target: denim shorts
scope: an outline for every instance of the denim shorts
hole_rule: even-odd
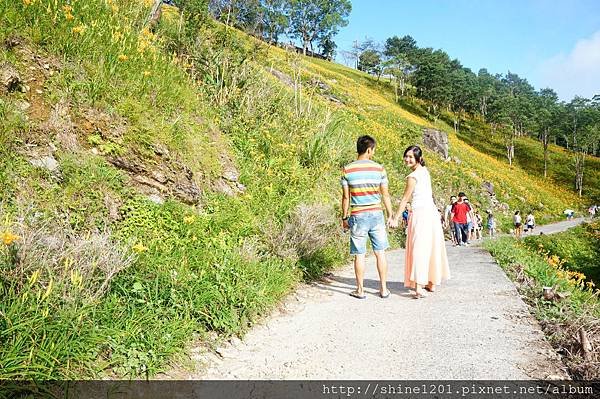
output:
[[[350,255],[365,254],[366,252],[367,238],[370,238],[372,247],[374,251],[381,251],[387,249],[389,246],[384,218],[382,211],[374,211],[370,212],[365,212],[350,216],[348,223],[350,230]]]

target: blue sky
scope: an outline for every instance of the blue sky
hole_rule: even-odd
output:
[[[344,62],[339,54],[340,50],[350,49],[355,40],[363,41],[367,36],[380,43],[390,36],[411,35],[420,47],[441,48],[475,72],[484,66],[492,73],[505,73],[509,70],[525,78],[537,88],[552,87],[562,100],[570,100],[576,93],[589,98],[600,93],[600,0],[376,0],[352,0],[353,9],[347,27],[341,29],[335,40],[338,45],[338,62]]]

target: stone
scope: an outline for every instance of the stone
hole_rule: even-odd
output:
[[[237,184],[236,182],[236,186],[238,190],[242,193],[244,193],[246,190],[246,186],[238,182]]]
[[[343,101],[331,94],[329,94],[324,96],[326,99],[337,104],[344,104]]]
[[[236,168],[230,167],[224,171],[222,175],[223,178],[231,182],[237,182],[239,179],[239,172],[235,169]]]
[[[10,36],[5,39],[4,44],[5,48],[9,50],[10,50],[22,44],[22,40],[20,37],[16,36]]]
[[[309,83],[314,86],[315,86],[321,90],[324,91],[328,91],[332,88],[329,85],[317,79],[312,79]]]
[[[168,149],[164,146],[160,144],[153,144],[152,147],[155,153],[156,154],[160,156],[169,156],[169,153]]]
[[[425,128],[423,133],[423,137],[424,145],[431,150],[440,155],[444,159],[448,159],[448,151],[449,147],[448,143],[448,138],[447,134],[441,131],[435,129]]]
[[[107,193],[104,197],[104,203],[106,207],[108,210],[109,215],[109,219],[114,222],[115,221],[119,220],[121,217],[119,210],[120,204],[118,200],[117,200]]]
[[[162,184],[156,181],[155,180],[142,175],[136,175],[135,177],[134,175],[134,180],[141,184],[149,186],[154,188],[162,192],[168,192],[168,188]]]
[[[482,188],[484,188],[489,194],[491,196],[495,195],[494,191],[494,187],[493,183],[486,181],[485,180],[482,184]]]
[[[273,68],[270,68],[269,72],[282,82],[287,85],[293,88],[294,84],[294,83],[292,79],[286,74]]]
[[[157,181],[162,184],[166,183],[168,180],[166,176],[160,171],[152,171],[151,174],[153,179]]]
[[[2,63],[0,66],[0,83],[7,92],[13,92],[21,89],[23,82],[18,72],[11,64],[7,63]]]
[[[50,172],[54,172],[58,171],[59,165],[57,161],[51,156],[45,156],[40,158],[32,159],[29,161],[33,166],[43,168],[49,170]]]
[[[225,179],[218,179],[214,184],[214,190],[218,192],[226,195],[231,197],[235,196],[235,192]]]
[[[164,204],[164,199],[160,196],[157,194],[152,194],[147,197],[151,202],[161,205]]]
[[[15,103],[16,107],[23,112],[27,111],[30,107],[32,105],[28,102],[24,100],[16,100]]]
[[[201,192],[200,190],[194,181],[183,181],[185,182],[176,184],[172,193],[176,196],[183,202],[190,205],[198,204],[200,200],[200,196]]]

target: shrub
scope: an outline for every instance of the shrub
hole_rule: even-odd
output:
[[[27,286],[33,291],[45,291],[44,296],[50,295],[53,288],[61,293],[57,296],[67,301],[80,301],[85,304],[94,302],[105,294],[115,276],[133,263],[135,258],[131,250],[113,240],[109,231],[81,233],[77,233],[67,224],[54,220],[42,221],[33,214],[19,216],[17,223],[5,223],[3,235],[5,241],[0,254],[2,273],[4,282],[16,288],[15,294],[19,294],[22,288]],[[0,212],[0,219],[8,221],[8,216]]]

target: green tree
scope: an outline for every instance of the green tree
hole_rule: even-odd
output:
[[[405,95],[406,85],[411,76],[414,71],[414,69],[404,54],[399,54],[390,57],[385,61],[383,63],[383,72],[389,74],[392,80],[394,80],[395,96],[396,103],[399,99],[399,89],[401,97]]]
[[[261,17],[261,5],[259,0],[210,0],[209,5],[209,9],[212,15],[218,20],[228,25],[234,26],[241,29],[254,34],[258,34],[260,29]]]
[[[340,27],[345,27],[348,23],[347,18],[351,11],[351,4],[349,0],[289,0],[290,12],[290,35],[299,39],[302,43],[304,55],[309,48],[313,52],[313,43],[320,37],[334,36]]]
[[[560,111],[558,103],[558,96],[552,89],[547,88],[541,90],[536,97],[536,104],[535,121],[543,147],[544,157],[544,178],[547,177],[548,150],[550,138],[557,132],[558,119],[560,116]]]
[[[461,122],[465,117],[466,113],[474,113],[477,109],[477,77],[470,69],[462,67],[458,61],[456,60],[451,62],[451,69],[449,78],[451,87],[451,107],[454,117],[454,128],[457,133],[459,131]]]
[[[382,60],[379,52],[373,49],[367,49],[360,54],[358,62],[358,70],[366,72],[370,74],[376,75],[379,79],[383,70]]]
[[[447,54],[441,50],[434,51],[430,48],[416,50],[413,55],[414,61],[416,68],[414,75],[414,82],[417,89],[417,96],[429,102],[433,115],[437,118],[438,113],[441,108],[450,104],[452,97],[450,83],[450,60]]]
[[[290,24],[289,17],[289,0],[260,0],[261,10],[260,10],[262,29],[262,37],[270,43],[277,44],[279,36],[285,33]]]
[[[407,35],[401,38],[394,36],[387,39],[385,43],[383,52],[386,57],[393,58],[401,57],[405,60],[410,63],[412,60],[412,56],[418,48],[414,39],[411,36]]]
[[[571,146],[573,153],[573,159],[575,170],[575,189],[581,197],[584,185],[585,159],[597,141],[598,128],[596,114],[592,100],[577,96],[565,106],[567,118],[566,119],[566,126],[571,139]]]
[[[497,88],[500,84],[500,80],[498,76],[491,75],[485,68],[479,70],[477,77],[477,87],[476,94],[479,107],[479,112],[483,118],[484,121],[487,121],[488,113],[488,106],[497,98]]]
[[[322,55],[330,61],[334,58],[337,46],[337,45],[333,40],[332,35],[329,34],[324,37],[319,39],[319,47]]]

